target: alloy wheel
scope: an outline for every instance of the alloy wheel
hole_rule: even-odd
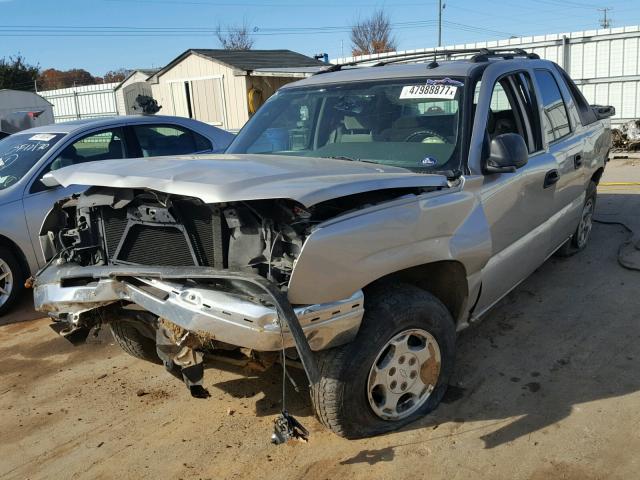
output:
[[[13,290],[14,286],[13,278],[13,274],[7,262],[0,258],[0,306],[4,305],[8,300]]]
[[[370,407],[377,416],[385,420],[396,421],[404,419],[414,413],[428,400],[438,381],[441,365],[441,356],[440,349],[436,340],[430,333],[422,329],[410,329],[397,334],[384,345],[371,368],[367,385],[367,391]]]
[[[592,198],[589,198],[586,202],[583,208],[581,220],[577,230],[576,244],[578,248],[583,248],[588,241],[593,225],[593,221],[594,203]]]

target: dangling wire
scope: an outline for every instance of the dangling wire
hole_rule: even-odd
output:
[[[281,340],[281,352],[282,360],[281,360],[283,372],[282,381],[282,411],[286,411],[286,383],[287,375],[286,366],[285,343],[283,327],[282,322],[278,314],[277,321],[279,328]],[[281,235],[279,231],[271,243],[269,251],[268,266],[268,271],[267,278],[271,281],[273,280],[271,275],[273,251],[278,240]]]
[[[279,327],[281,339],[281,352],[282,360],[281,360],[283,372],[282,379],[282,411],[286,413],[286,381],[287,375],[286,366],[285,343],[283,329],[281,320],[279,316],[278,316],[277,320]]]
[[[268,261],[268,273],[267,278],[271,281],[273,281],[271,274],[273,253],[276,243],[281,235],[281,232],[278,232],[272,243],[270,247],[270,251]]]

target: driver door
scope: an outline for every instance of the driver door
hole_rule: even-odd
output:
[[[40,244],[39,239],[40,228],[46,215],[57,201],[76,193],[82,192],[87,186],[72,185],[65,187],[47,187],[39,181],[47,173],[67,166],[101,160],[128,158],[123,128],[115,128],[97,131],[76,139],[66,145],[58,154],[51,157],[51,161],[35,176],[28,187],[23,200],[27,226],[38,263],[41,267],[45,262]]]
[[[557,166],[554,156],[543,149],[542,137],[535,93],[529,72],[518,72],[502,78],[494,86],[490,112],[483,113],[488,115],[487,150],[491,139],[503,133],[517,133],[525,139],[529,152],[528,163],[512,173],[485,173],[480,196],[489,225],[492,241],[492,256],[483,270],[482,292],[475,311],[479,316],[499,300],[543,263],[549,252],[551,229],[553,222],[555,184],[549,180]]]

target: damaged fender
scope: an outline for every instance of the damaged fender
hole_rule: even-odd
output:
[[[295,265],[290,279],[288,296],[291,303],[330,302],[356,291],[387,275],[404,269],[444,260],[457,260],[464,266],[468,279],[484,267],[491,255],[491,238],[486,217],[476,195],[472,192],[464,191],[461,184],[457,191],[429,192],[415,198],[400,199],[342,216],[324,223],[309,236]]]

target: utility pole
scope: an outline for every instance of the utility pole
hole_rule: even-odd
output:
[[[603,13],[603,18],[600,19],[600,25],[603,29],[607,29],[611,27],[612,22],[610,17],[608,17],[608,12],[612,10],[612,8],[610,7],[607,7],[603,8],[599,8],[598,11],[602,11]]]
[[[443,7],[442,0],[439,0],[438,3],[438,47],[442,47],[442,15]]]

